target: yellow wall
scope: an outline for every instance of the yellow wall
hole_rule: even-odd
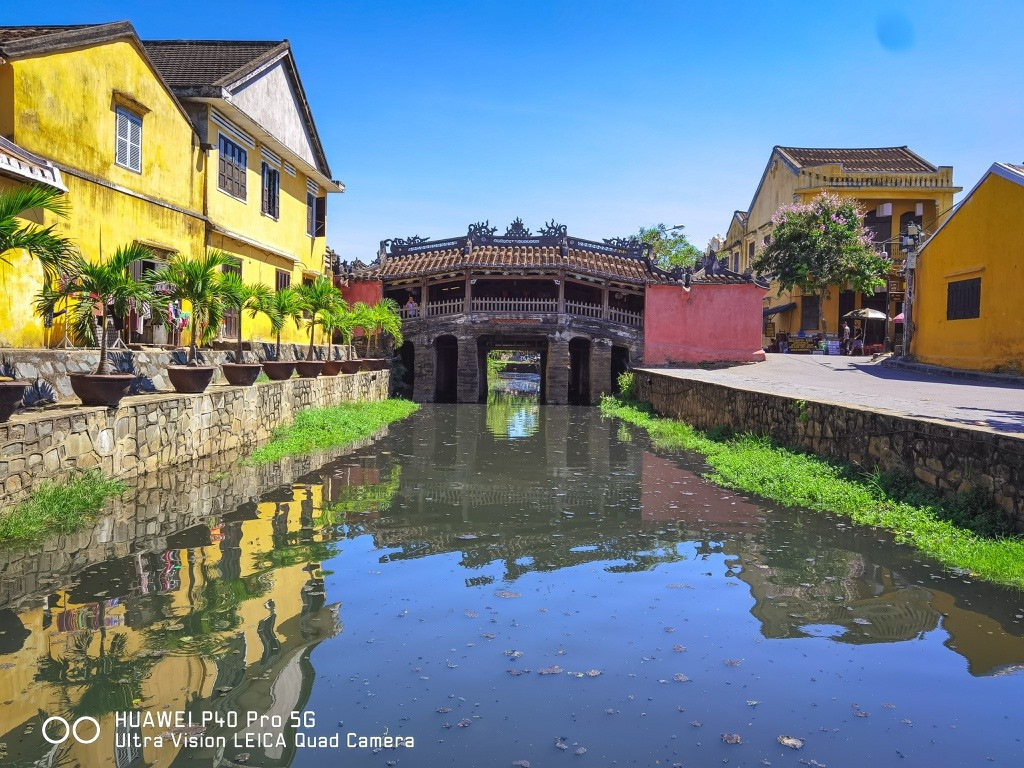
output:
[[[922,362],[959,368],[991,371],[996,370],[1019,372],[1024,368],[1024,317],[1020,312],[1020,291],[1024,281],[1024,231],[1020,226],[1020,214],[1024,207],[1024,186],[994,174],[989,175],[963,204],[949,222],[923,249],[916,277],[916,294],[913,318],[915,325],[912,353]],[[948,282],[981,277],[980,318],[946,320]]]

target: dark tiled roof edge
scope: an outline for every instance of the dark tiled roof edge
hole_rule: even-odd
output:
[[[4,29],[29,29],[36,28],[44,31],[40,35],[5,41],[0,41],[0,55],[9,58],[17,58],[21,56],[32,55],[75,46],[107,41],[128,35],[138,38],[134,28],[129,21],[112,22],[87,25],[71,25],[55,27],[0,27],[0,32]]]

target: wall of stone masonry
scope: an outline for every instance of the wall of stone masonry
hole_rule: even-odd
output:
[[[876,468],[913,475],[918,481],[946,495],[981,488],[1011,518],[1017,529],[1024,532],[1024,438],[995,433],[982,428],[900,416],[853,406],[803,400],[640,370],[637,374],[638,398],[651,404],[657,413],[678,419],[700,429],[724,428],[768,436],[781,443],[868,469]]]
[[[68,350],[42,349],[0,349],[0,354],[15,364],[19,378],[33,381],[38,377],[48,382],[56,391],[59,399],[74,398],[68,373],[93,373],[99,361],[99,349],[89,349]],[[131,351],[137,374],[151,378],[156,390],[169,390],[173,389],[165,374],[167,366],[172,365],[171,358],[172,351],[156,347],[143,347],[138,350],[115,349],[110,351],[118,353]],[[214,383],[220,383],[224,381],[219,365],[233,361],[233,346],[229,349],[200,349],[205,364],[217,366],[214,376]],[[352,347],[340,345],[327,346],[317,345],[314,350],[321,357],[326,358],[329,352],[334,359],[349,359]],[[308,346],[283,342],[281,353],[282,360],[305,359]],[[251,345],[247,342],[243,349],[243,355],[247,362],[256,362],[256,353],[248,351]]]
[[[130,478],[164,467],[253,446],[268,439],[275,427],[291,422],[299,409],[329,406],[345,402],[386,399],[389,371],[375,371],[332,377],[262,382],[248,388],[213,384],[203,395],[150,394],[124,398],[117,409],[61,405],[34,412],[20,411],[0,425],[0,480],[3,484],[0,508],[22,499],[42,481],[64,478],[79,470],[97,468],[109,477]]]
[[[376,437],[329,452],[284,458],[280,461],[254,466],[237,464],[249,454],[244,450],[236,450],[151,473],[137,479],[128,493],[107,503],[100,516],[89,525],[69,534],[57,534],[26,547],[0,549],[0,606],[18,608],[23,603],[37,599],[56,583],[67,583],[84,569],[110,559],[192,545],[182,543],[181,537],[185,532],[235,511],[244,504],[255,504],[266,493],[306,478],[330,475],[332,460],[370,444]]]

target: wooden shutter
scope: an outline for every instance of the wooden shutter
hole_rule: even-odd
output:
[[[314,237],[324,237],[326,233],[326,197],[317,197],[315,203],[315,222]]]
[[[136,172],[141,172],[142,119],[125,110],[118,107],[115,111],[116,118],[115,163]]]
[[[271,214],[270,199],[270,177],[271,169],[265,161],[262,165],[262,179],[261,202],[261,212],[265,214]]]

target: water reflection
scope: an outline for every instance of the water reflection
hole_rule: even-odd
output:
[[[225,735],[229,746],[137,746],[130,737],[169,730],[116,724],[115,712],[152,711],[283,714],[310,708],[320,713],[317,731],[330,734],[342,719],[361,729],[401,728],[423,739],[408,764],[478,765],[500,743],[497,764],[545,756],[526,748],[562,736],[586,741],[601,759],[627,761],[642,753],[671,764],[685,753],[719,761],[735,753],[754,764],[775,754],[769,747],[719,755],[717,738],[677,724],[697,718],[721,730],[747,729],[746,741],[841,725],[822,700],[882,701],[899,693],[899,677],[925,662],[928,694],[904,703],[903,718],[940,723],[935,701],[952,694],[965,704],[964,725],[983,731],[997,725],[998,699],[959,673],[961,657],[973,676],[1007,675],[1024,662],[1020,596],[945,573],[880,534],[822,516],[772,508],[703,480],[698,465],[654,454],[640,435],[587,409],[543,407],[513,399],[485,406],[433,406],[395,429],[385,440],[342,457],[314,457],[265,468],[207,465],[157,476],[81,534],[44,543],[34,551],[0,553],[0,739],[3,765],[231,765],[243,751],[250,766],[335,765],[340,756],[296,749],[294,741],[234,748],[234,737],[246,740],[247,724],[208,726],[204,735]],[[89,745],[50,745],[40,736],[42,720],[53,714],[96,717],[106,736]],[[928,735],[905,734],[881,719],[862,741],[929,755]],[[807,756],[833,765],[864,763],[870,747],[849,751],[819,735],[824,750]],[[570,672],[602,672],[592,680],[557,683],[522,671],[557,665]],[[1020,745],[990,732],[984,755],[1018,756]],[[474,729],[445,730],[436,710],[458,708]],[[953,747],[939,742],[954,760],[978,757],[967,739]],[[870,656],[878,681],[862,671],[868,647],[886,648],[886,656]],[[1003,698],[1024,692],[1019,676],[1004,676]],[[381,756],[351,753],[345,763],[380,765]],[[748,699],[773,700],[773,709],[748,709]],[[722,667],[725,658],[743,661],[745,673]],[[512,648],[526,656],[507,673]],[[685,669],[693,688],[671,682]]]

